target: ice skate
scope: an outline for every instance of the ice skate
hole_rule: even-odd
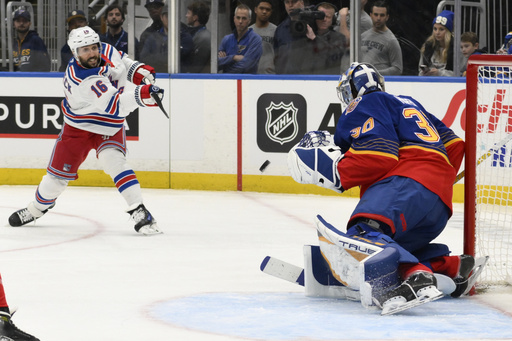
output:
[[[139,233],[145,235],[151,235],[163,233],[159,229],[155,220],[151,213],[147,210],[143,204],[139,204],[136,208],[128,210],[130,217],[135,223],[134,229]]]
[[[486,264],[489,258],[488,256],[482,257],[476,259],[469,255],[461,255],[461,263],[459,271],[459,276],[453,279],[456,285],[456,290],[450,295],[455,298],[468,294],[472,287],[475,285],[478,278]]]
[[[433,274],[426,272],[419,272],[412,275],[399,286],[392,290],[377,298],[374,298],[375,303],[382,308],[381,315],[391,315],[411,308],[420,305],[436,300],[442,297],[443,293],[436,288],[436,279]]]
[[[43,211],[38,210],[31,201],[27,207],[19,210],[13,213],[9,218],[9,222],[10,226],[15,227],[22,226],[34,221],[39,218],[43,216],[47,211],[55,206],[55,204],[52,205],[47,209]]]
[[[468,279],[475,265],[475,260],[472,256],[468,255],[460,255],[460,262],[459,275],[453,279],[456,285],[456,290],[450,295],[455,298],[459,297],[466,291],[468,284]]]
[[[39,341],[39,339],[29,334],[24,332],[14,325],[11,319],[11,315],[5,312],[0,312],[0,341]]]

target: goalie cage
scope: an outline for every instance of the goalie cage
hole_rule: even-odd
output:
[[[512,279],[512,80],[512,55],[472,55],[468,61],[466,79],[466,142],[464,192],[464,252],[479,257],[489,255],[489,261],[479,280],[480,285],[512,285]]]

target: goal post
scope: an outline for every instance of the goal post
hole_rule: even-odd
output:
[[[480,282],[486,284],[512,284],[512,83],[512,55],[472,55],[468,61],[466,79],[466,115],[464,201],[464,252],[478,257],[489,255],[489,261],[481,276]]]

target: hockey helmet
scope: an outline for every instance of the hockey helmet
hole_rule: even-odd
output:
[[[80,27],[72,30],[69,35],[68,40],[68,44],[76,60],[79,61],[78,54],[78,48],[94,44],[98,44],[101,53],[101,47],[100,38],[98,34],[91,28],[87,26],[83,26],[85,27]]]
[[[341,75],[337,88],[337,93],[340,100],[347,105],[355,98],[363,95],[371,91],[380,90],[385,91],[384,79],[381,75],[371,64],[354,62],[351,65],[347,71]]]

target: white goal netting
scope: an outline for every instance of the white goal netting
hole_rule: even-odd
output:
[[[476,120],[476,168],[475,252],[476,256],[490,256],[487,266],[482,274],[480,282],[490,284],[512,284],[512,77],[512,59],[509,67],[486,65],[478,66]]]

